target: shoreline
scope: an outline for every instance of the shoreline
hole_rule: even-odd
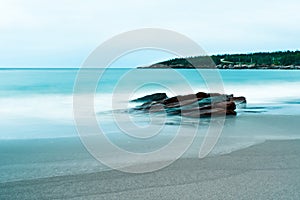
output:
[[[154,172],[142,174],[128,174],[114,170],[74,175],[59,176],[55,177],[2,183],[0,185],[0,195],[1,199],[36,199],[51,198],[100,199],[130,199],[134,198],[153,199],[188,199],[211,198],[225,199],[240,198],[255,199],[277,198],[299,199],[300,195],[299,187],[300,185],[300,148],[300,140],[269,140],[265,142],[227,154],[208,157],[203,159],[193,158],[182,158],[176,161],[171,165],[161,170]]]
[[[153,67],[149,66],[151,67],[138,67],[135,69],[189,69],[206,70],[279,70],[277,71],[286,70],[292,70],[290,71],[300,70],[300,66],[290,66],[292,67],[287,66],[269,67],[223,67],[225,66],[217,67],[208,67],[210,68],[202,67],[168,67],[164,66],[160,67]]]
[[[72,175],[86,173],[103,171],[109,168],[96,160],[90,155],[83,145],[79,137],[42,138],[0,140],[0,155],[1,159],[0,168],[0,183],[11,181],[24,180],[30,180],[38,178],[44,178],[65,175]],[[211,152],[207,157],[213,157],[239,151],[254,145],[259,144],[267,140],[291,140],[300,139],[298,131],[299,123],[299,115],[277,115],[255,114],[245,114],[241,113],[236,117],[228,117],[225,122],[222,133],[217,143]],[[138,143],[130,143],[132,148],[128,146],[127,137],[120,137],[113,142],[127,148],[131,148],[130,151],[137,152],[150,152],[153,148],[157,148],[163,145],[173,137],[173,132],[179,124],[175,123],[171,125],[167,125],[166,134],[159,137],[146,147]],[[206,133],[208,127],[204,121],[195,138],[193,143],[182,156],[182,158],[198,158],[199,148],[203,141],[203,137]],[[162,155],[149,161],[150,163],[169,160]],[[126,157],[122,157],[116,161],[132,165]],[[112,162],[117,160],[113,157]]]

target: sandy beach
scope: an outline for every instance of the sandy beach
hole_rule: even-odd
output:
[[[0,199],[299,199],[300,197],[300,140],[280,140],[276,141],[269,141],[241,150],[224,155],[208,157],[201,160],[192,158],[184,158],[180,159],[168,167],[155,172],[143,174],[128,174],[113,170],[104,172],[46,178],[23,181],[18,181],[3,183],[0,184]]]
[[[230,0],[226,1],[126,1],[74,1],[0,0],[0,146],[0,200],[93,200],[296,200],[300,200],[300,41],[300,0],[272,1],[253,0],[249,1]]]

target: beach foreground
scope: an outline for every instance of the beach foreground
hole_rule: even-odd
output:
[[[300,140],[279,140],[277,141],[269,141],[241,150],[224,155],[209,157],[203,159],[187,158],[180,159],[168,167],[152,173],[140,174],[128,174],[113,170],[95,173],[36,179],[32,180],[8,182],[0,184],[0,199],[300,199]]]

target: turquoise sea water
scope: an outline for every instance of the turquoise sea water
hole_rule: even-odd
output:
[[[79,139],[74,122],[73,111],[73,89],[78,69],[1,69],[0,75],[0,182],[94,171],[108,169],[92,158],[84,148]],[[281,139],[298,138],[297,121],[300,115],[300,71],[258,70],[219,70],[225,93],[237,96],[245,96],[248,102],[247,107],[238,109],[238,116],[226,122],[223,135],[214,150],[215,153],[225,153],[257,143],[267,139]],[[166,92],[169,96],[190,93],[184,86],[189,83],[193,92],[208,91],[205,79],[211,80],[212,84],[217,84],[209,70],[203,70],[204,78],[194,70],[175,70],[183,79],[170,75],[172,70],[151,70],[109,69],[104,71],[103,75],[99,81],[95,96],[95,111],[99,121],[103,123],[103,128],[113,141],[124,149],[141,152],[161,147],[166,144],[174,132],[178,119],[174,117],[169,118],[161,134],[166,137],[155,138],[148,144],[130,140],[121,132],[113,122],[110,111],[116,108],[111,104],[114,92],[125,93],[134,91],[130,98],[137,97],[156,92]],[[141,124],[147,124],[148,119],[144,116],[133,116],[134,120]],[[138,84],[140,80],[153,80],[151,83],[142,86]],[[129,99],[118,99],[118,102],[128,102]],[[196,151],[192,150],[188,155],[193,156]],[[275,124],[273,119],[282,119]],[[284,123],[292,123],[285,128]],[[89,84],[88,78],[83,84]],[[131,107],[135,104],[125,104]],[[117,85],[121,90],[116,90]]]
[[[22,70],[0,70],[0,94],[1,130],[0,139],[16,139],[65,137],[76,135],[73,124],[72,101],[72,95],[78,69],[24,69]],[[299,109],[293,109],[298,106],[300,101],[300,71],[250,70],[235,71],[233,70],[220,70],[226,93],[246,97],[250,106],[261,108],[257,110],[266,113],[291,114],[298,114]],[[98,85],[95,112],[99,112],[112,109],[110,102],[113,91],[118,82],[130,69],[109,69],[104,74]],[[168,76],[168,70],[140,70],[136,79],[142,79],[142,76],[149,77],[154,76],[160,80],[160,85],[165,83],[172,88],[176,88],[182,94],[187,93],[184,87],[180,91],[180,87],[185,84],[173,77]],[[193,70],[177,70],[192,87],[195,92],[200,91],[207,91],[204,81],[198,73]],[[156,84],[150,84],[140,89],[133,95],[136,97],[155,92],[167,92],[169,96],[174,95],[164,88]],[[131,84],[127,79],[125,87],[132,91],[136,86],[133,79]]]

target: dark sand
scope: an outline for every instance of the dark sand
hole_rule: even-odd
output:
[[[9,182],[0,184],[0,199],[131,199],[239,199],[300,199],[300,140],[287,140],[285,141],[270,141],[225,155],[210,157],[201,160],[199,159],[186,158],[180,159],[168,167],[155,172],[143,174],[128,174],[113,170],[96,173],[37,179],[33,180]]]

